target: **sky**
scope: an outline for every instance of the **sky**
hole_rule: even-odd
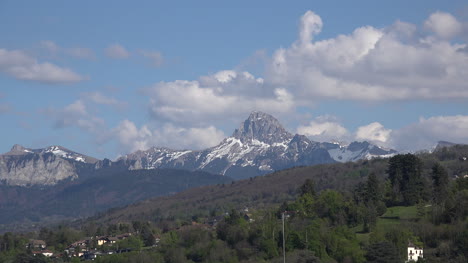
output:
[[[17,1],[1,0],[0,5],[0,116],[1,129],[0,152],[8,152],[15,143],[34,149],[59,145],[93,157],[114,159],[124,154],[157,146],[178,149],[201,149],[215,145],[231,134],[252,111],[262,111],[273,115],[292,133],[304,134],[314,141],[336,141],[346,143],[366,140],[384,147],[405,151],[414,151],[431,148],[440,140],[468,144],[468,3],[464,1],[438,1],[424,0],[402,1],[169,1]]]

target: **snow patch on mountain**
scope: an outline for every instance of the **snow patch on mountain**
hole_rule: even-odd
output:
[[[68,150],[59,146],[51,146],[42,151],[45,153],[51,153],[57,156],[64,158],[71,159],[76,161],[85,163],[86,162],[84,157],[83,156]]]

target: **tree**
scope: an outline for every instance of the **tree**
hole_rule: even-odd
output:
[[[448,189],[449,179],[448,174],[444,167],[442,166],[438,163],[436,163],[432,168],[433,191],[433,200],[434,204],[439,205],[443,204],[445,201],[447,197],[448,193]]]
[[[375,173],[371,173],[368,177],[367,179],[365,193],[365,201],[368,203],[373,203],[375,204],[380,201],[383,199],[381,188],[379,182]]]
[[[346,217],[344,209],[344,203],[343,196],[339,192],[332,190],[324,190],[320,195],[317,200],[316,205],[316,211],[319,216],[323,218],[328,218],[332,224],[337,225],[342,224],[346,221],[345,219]]]
[[[303,195],[309,194],[313,197],[317,196],[316,195],[315,189],[315,185],[314,181],[310,179],[306,179],[306,180],[302,186],[300,187],[299,192],[300,196],[305,196]]]
[[[390,263],[399,262],[398,252],[395,246],[392,244],[386,241],[382,241],[382,242],[375,243],[370,245],[367,249],[366,258],[367,262],[372,263]]]
[[[389,165],[387,172],[391,183],[392,189],[391,201],[395,204],[413,205],[419,201],[423,196],[424,184],[421,177],[422,171],[422,162],[418,157],[412,154],[399,154],[389,159]]]

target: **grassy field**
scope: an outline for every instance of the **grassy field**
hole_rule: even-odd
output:
[[[385,230],[393,226],[398,225],[405,221],[415,220],[419,219],[417,212],[417,206],[407,206],[409,207],[401,206],[396,206],[388,208],[385,214],[377,218],[376,227],[375,231]],[[354,228],[358,240],[364,243],[368,243],[369,239],[370,233],[362,233],[363,229],[363,225]]]

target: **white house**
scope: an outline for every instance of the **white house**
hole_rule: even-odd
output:
[[[417,262],[419,258],[423,258],[423,248],[421,248],[417,246],[410,242],[409,242],[407,251],[408,253],[408,259],[406,262],[414,261]]]
[[[41,254],[47,257],[51,257],[53,254],[53,252],[49,250],[43,250],[39,251],[34,251],[32,252],[34,256],[35,256],[39,254]]]

